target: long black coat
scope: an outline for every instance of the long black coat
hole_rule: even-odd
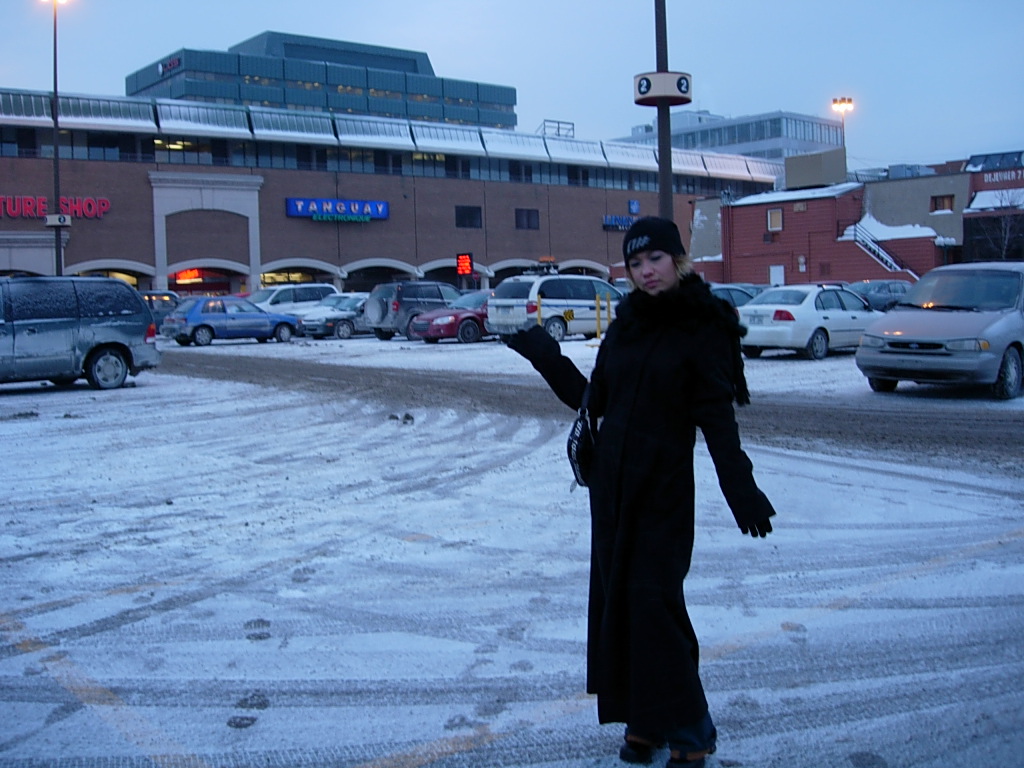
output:
[[[732,403],[749,401],[738,345],[743,332],[731,307],[712,296],[704,281],[690,274],[677,289],[653,297],[636,290],[623,300],[599,350],[592,377],[591,413],[601,419],[595,447],[595,462],[589,482],[592,523],[592,547],[588,631],[588,692],[597,694],[600,722],[627,722],[635,733],[655,735],[700,720],[708,710],[698,671],[698,644],[685,605],[682,586],[690,565],[694,536],[694,495],[693,454],[698,426],[701,430],[716,469],[721,489],[737,521],[766,519],[775,512],[754,481],[751,463],[741,447]],[[586,379],[567,357],[549,354],[531,361],[566,405],[578,409]]]

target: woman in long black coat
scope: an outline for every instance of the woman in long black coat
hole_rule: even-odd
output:
[[[626,737],[619,756],[627,762],[650,763],[655,749],[667,742],[671,750],[669,765],[704,766],[704,757],[715,749],[716,734],[698,672],[698,642],[685,607],[682,584],[690,565],[694,536],[694,497],[693,456],[697,427],[701,429],[724,495],[742,532],[761,538],[771,531],[773,508],[754,480],[751,462],[742,450],[732,402],[749,403],[739,344],[743,331],[731,306],[713,296],[705,282],[691,271],[676,227],[670,220],[649,217],[638,220],[625,235],[623,250],[627,274],[635,289],[622,300],[599,350],[591,379],[590,411],[600,422],[589,483],[592,524],[592,551],[588,629],[587,689],[597,695],[599,721],[626,723]],[[538,326],[514,336],[508,345],[532,362],[562,401],[575,410],[580,406],[587,379],[561,351],[559,345]]]

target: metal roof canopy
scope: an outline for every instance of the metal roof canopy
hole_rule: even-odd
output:
[[[482,143],[479,130],[475,128],[459,127],[445,124],[412,122],[410,125],[416,150],[422,152],[463,154],[477,156],[486,156],[486,151]]]
[[[656,154],[653,148],[649,146],[637,144],[602,142],[604,153],[610,166],[626,168],[643,171],[657,172],[658,166]]]
[[[339,142],[342,146],[415,151],[416,147],[411,135],[408,121],[382,118],[354,117],[335,115],[334,120]]]
[[[533,160],[543,162],[551,162],[543,137],[535,134],[519,133],[512,131],[489,130],[483,129],[479,132],[488,155],[500,158],[523,160]]]

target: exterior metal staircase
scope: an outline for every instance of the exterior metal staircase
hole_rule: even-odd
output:
[[[854,242],[866,253],[889,272],[905,272],[910,275],[916,280],[919,276],[906,267],[897,259],[886,251],[870,232],[859,223],[855,223],[852,227]]]

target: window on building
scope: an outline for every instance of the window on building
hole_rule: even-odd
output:
[[[529,209],[517,208],[515,211],[515,228],[521,230],[539,230],[540,226],[539,213],[539,209]]]
[[[930,208],[931,212],[942,211],[952,211],[954,208],[954,195],[939,195],[931,197],[931,203]]]
[[[783,228],[783,212],[781,208],[767,210],[767,230],[770,232],[780,232]]]
[[[571,165],[567,167],[568,186],[589,186],[589,169],[583,167]]]
[[[470,163],[469,159],[446,154],[445,159],[445,177],[452,179],[471,179]]]
[[[482,228],[482,208],[478,206],[455,206],[455,226],[458,228],[473,228],[477,229]]]
[[[379,175],[402,175],[402,157],[400,153],[395,153],[382,150],[374,151],[374,172]]]
[[[520,162],[521,161],[509,160],[509,178],[511,182],[526,183],[533,183],[533,168],[531,164]]]

